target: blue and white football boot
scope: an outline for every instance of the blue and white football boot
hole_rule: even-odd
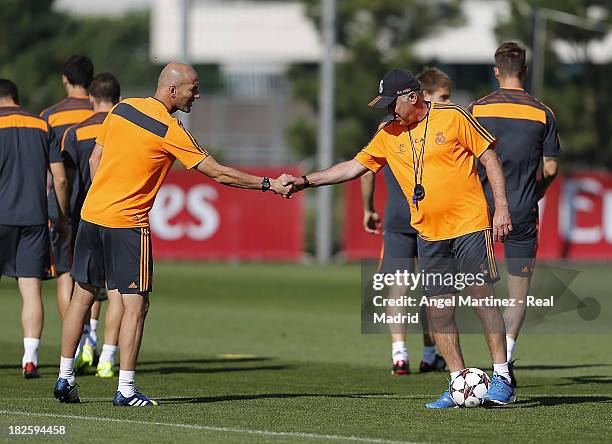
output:
[[[505,378],[495,373],[494,373],[490,383],[488,391],[484,398],[485,404],[501,406],[516,402],[516,392],[511,383]]]
[[[151,406],[159,406],[159,402],[153,400],[142,394],[137,390],[136,390],[133,396],[129,397],[123,396],[120,391],[117,391],[113,400],[113,405],[116,406],[134,407]]]
[[[426,404],[426,407],[430,409],[436,409],[453,408],[457,407],[455,403],[450,394],[450,390],[446,390],[437,400]]]
[[[62,378],[58,378],[55,385],[54,390],[54,396],[62,403],[81,403],[78,395],[77,390],[76,384],[72,385],[69,384],[68,380]]]

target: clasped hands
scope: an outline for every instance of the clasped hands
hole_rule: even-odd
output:
[[[290,199],[294,193],[296,193],[306,188],[305,180],[300,177],[296,177],[292,175],[288,174],[282,174],[276,179],[272,179],[270,189],[272,191],[276,194],[280,194],[284,198]]]

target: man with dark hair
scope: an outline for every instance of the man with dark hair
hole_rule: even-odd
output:
[[[41,296],[41,281],[46,278],[50,265],[48,221],[46,195],[47,170],[50,169],[57,192],[58,210],[56,221],[58,234],[67,237],[67,213],[68,209],[67,182],[59,145],[48,123],[19,107],[17,87],[12,81],[0,78],[0,274],[16,278],[23,301],[21,318],[24,335],[24,354],[22,360],[23,376],[28,379],[38,377],[38,351],[43,325],[44,314]]]
[[[386,273],[393,273],[401,267],[413,272],[417,253],[417,232],[410,223],[410,208],[397,180],[387,165],[383,170],[387,192],[380,271]],[[436,68],[426,68],[415,77],[421,82],[425,100],[429,102],[450,103],[450,96],[452,88],[452,82],[448,75]],[[410,375],[409,354],[406,345],[406,325],[392,325],[390,329],[392,346],[391,354],[392,360],[392,375]],[[375,186],[374,173],[368,170],[361,178],[362,201],[364,209],[363,224],[366,231],[373,234],[379,234],[380,218],[374,206],[374,190]],[[435,340],[429,332],[426,314],[423,309],[423,354],[419,367],[420,372],[442,371],[446,365],[444,359],[436,353]],[[402,286],[395,286],[390,289],[389,298],[399,298],[407,289]],[[384,118],[379,127],[395,119],[394,104],[388,110],[389,114]],[[393,315],[406,310],[402,307],[389,307],[387,313]]]
[[[284,175],[276,179],[254,176],[220,164],[209,154],[172,114],[177,111],[190,112],[194,101],[200,98],[198,74],[191,66],[180,63],[170,63],[160,73],[155,97],[124,99],[108,113],[97,137],[90,161],[90,168],[93,181],[82,208],[80,225],[75,244],[75,257],[71,273],[77,283],[63,322],[60,373],[54,389],[54,396],[62,402],[79,402],[73,365],[75,352],[86,314],[93,303],[97,289],[105,287],[119,292],[124,307],[119,335],[120,363],[118,386],[113,402],[115,406],[137,407],[159,405],[156,401],[139,392],[135,385],[135,367],[140,348],[145,320],[149,306],[149,294],[152,290],[153,266],[149,214],[156,196],[170,168],[177,158],[187,169],[194,169],[222,184],[240,188],[273,192],[285,196],[289,195],[291,187],[281,184],[294,178]]]
[[[89,99],[88,88],[93,78],[93,63],[87,56],[74,55],[65,64],[62,72],[61,79],[67,94],[66,98],[41,112],[40,116],[48,122],[52,129],[59,144],[66,130],[71,126],[90,117],[93,113]],[[71,263],[71,239],[65,239],[60,243],[56,236],[53,236],[57,214],[57,205],[55,191],[52,186],[48,194],[49,222],[52,240],[52,249],[53,259],[51,275],[57,278],[57,302],[60,318],[63,317],[71,296],[73,286],[73,282],[69,274]]]
[[[119,102],[120,94],[120,86],[116,78],[111,73],[101,73],[94,78],[90,86],[90,101],[93,107],[94,115],[80,123],[70,127],[65,133],[62,143],[62,149],[68,177],[71,186],[70,203],[73,239],[75,240],[80,221],[80,215],[83,204],[91,183],[89,160],[95,144],[95,140],[110,109]],[[114,356],[117,349],[119,326],[117,321],[121,321],[122,305],[119,295],[116,290],[110,290],[108,294],[109,305],[105,321],[105,338],[100,361],[97,366],[96,375],[103,378],[113,377],[112,367],[114,363]],[[92,336],[95,331],[94,327],[99,312],[100,294],[94,306],[96,313],[92,308],[92,319],[90,319],[90,331],[85,331],[81,338],[75,368],[80,370],[87,366],[93,365],[94,350],[96,345]]]
[[[506,307],[504,314],[506,328],[507,358],[510,363],[512,383],[516,386],[512,365],[512,356],[515,343],[526,312],[526,300],[533,271],[537,248],[538,226],[538,201],[557,175],[560,146],[556,120],[552,110],[522,89],[527,69],[525,50],[515,42],[505,42],[496,50],[494,72],[499,84],[498,90],[474,102],[468,109],[473,115],[498,141],[495,149],[500,159],[504,171],[510,211],[514,227],[513,231],[505,241],[504,248],[508,273],[508,296],[515,301],[514,307]],[[479,165],[479,173],[491,213],[495,210],[491,186],[486,176],[483,165]],[[536,179],[542,162],[542,180]]]
[[[502,240],[512,229],[506,198],[503,172],[495,151],[491,149],[496,141],[475,119],[458,105],[425,102],[419,80],[410,71],[395,69],[385,75],[379,84],[378,95],[368,105],[379,108],[386,108],[393,105],[396,118],[382,127],[354,159],[336,164],[330,168],[283,182],[293,186],[295,192],[309,187],[341,183],[361,176],[368,170],[376,172],[388,163],[410,205],[411,223],[418,233],[417,248],[425,279],[429,275],[471,275],[480,277],[467,287],[471,298],[482,302],[494,294],[492,283],[499,279],[492,251],[492,242]],[[459,335],[454,317],[453,296],[460,289],[450,283],[437,281],[430,285],[423,285],[423,292],[430,302],[427,307],[431,327],[436,343],[450,370],[451,381],[466,367],[459,343]],[[497,307],[475,304],[474,309],[484,328],[485,337],[492,357],[494,372],[486,399],[489,403],[504,405],[515,401],[516,395],[509,381],[503,318]],[[492,185],[496,206],[492,224],[488,216],[487,205],[475,168],[476,159],[483,163]],[[436,401],[426,404],[428,408],[451,408],[456,406],[448,389]],[[400,153],[400,144],[410,144]],[[453,190],[462,190],[459,199]]]

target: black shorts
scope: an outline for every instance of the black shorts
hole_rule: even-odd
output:
[[[16,226],[0,225],[0,274],[16,278],[21,277],[33,277],[43,279],[47,279],[50,273],[51,263],[49,233],[47,225],[21,226]]]
[[[406,270],[412,273],[415,269],[415,259],[417,256],[417,235],[405,233],[385,231],[383,235],[383,245],[381,253],[381,258],[379,264],[379,272],[386,273],[393,273]]]
[[[507,238],[504,243],[504,247],[506,266],[509,274],[515,276],[528,277],[532,275],[534,267],[538,244],[538,221],[513,225],[513,229]]]
[[[124,294],[142,294],[152,291],[152,282],[153,266],[151,241],[149,228],[107,228],[82,220],[79,227],[75,244],[73,265],[71,275],[76,282],[84,284],[89,284],[99,288],[115,289]]]
[[[494,257],[492,235],[491,230],[487,229],[448,240],[428,241],[418,238],[419,271],[424,272],[423,293],[427,296],[433,296],[457,293],[467,287],[487,283],[493,283],[499,280],[499,275]]]
[[[59,236],[57,235],[54,220],[49,220],[49,229],[51,242],[52,264],[52,273],[50,277],[56,277],[62,274],[70,272],[72,264],[73,252],[73,245],[74,237],[67,239],[60,240]]]

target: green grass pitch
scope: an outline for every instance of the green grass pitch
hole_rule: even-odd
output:
[[[67,438],[74,442],[109,442],[122,439],[128,442],[392,442],[612,442],[612,335],[526,335],[517,342],[519,402],[507,408],[428,411],[422,405],[438,396],[445,387],[447,373],[391,377],[388,336],[360,334],[360,273],[358,265],[334,266],[182,264],[158,263],[155,270],[155,285],[137,372],[137,383],[144,393],[161,400],[160,408],[114,408],[110,402],[116,388],[116,380],[100,380],[91,375],[78,378],[81,405],[61,405],[52,398],[52,388],[58,372],[60,331],[52,283],[45,284],[46,321],[40,356],[42,378],[26,382],[20,374],[22,338],[19,318],[20,300],[14,280],[3,278],[0,285],[0,440],[16,441],[8,435],[9,425],[67,425]],[[468,365],[489,370],[490,363],[482,335],[464,335],[461,341]],[[608,289],[609,274],[604,267],[590,267],[587,281]],[[418,367],[421,351],[421,337],[409,338],[412,369]]]

